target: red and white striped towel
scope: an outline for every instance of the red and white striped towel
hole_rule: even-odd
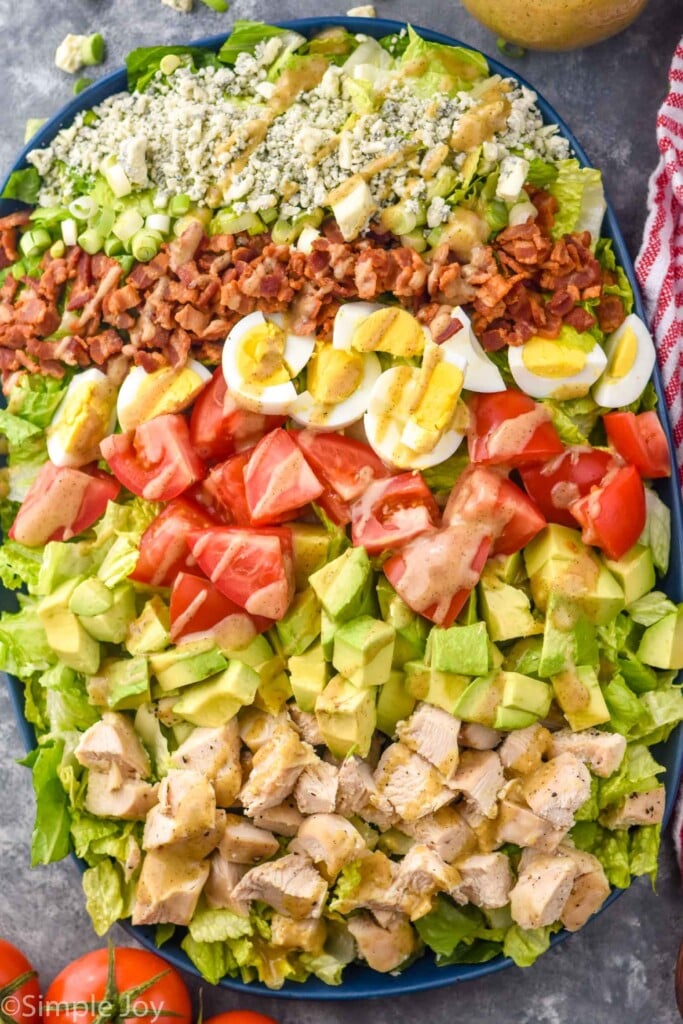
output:
[[[649,183],[648,214],[642,247],[636,261],[636,272],[643,294],[650,325],[656,342],[667,407],[673,433],[680,481],[683,487],[683,38],[675,51],[670,72],[670,90],[657,117],[657,138],[660,155],[659,164]]]

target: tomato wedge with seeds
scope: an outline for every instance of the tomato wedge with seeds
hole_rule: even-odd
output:
[[[178,572],[173,584],[170,599],[171,640],[175,643],[193,634],[214,634],[220,637],[225,648],[242,648],[256,635],[263,632],[272,625],[272,620],[263,617],[249,616],[243,609],[221,593],[210,580],[192,573]]]
[[[110,474],[95,470],[91,473],[71,467],[58,467],[48,461],[42,466],[22,503],[15,519],[8,532],[10,538],[29,547],[43,546],[49,541],[68,540],[92,526],[104,513],[109,501],[115,501],[120,491],[120,483]]]
[[[306,461],[300,449],[285,430],[279,428],[267,434],[255,447],[244,471],[246,497],[252,521],[256,525],[266,525],[281,521],[284,515],[298,512],[321,495],[324,488]]]
[[[422,533],[433,530],[440,523],[440,513],[433,495],[419,473],[404,473],[387,479],[377,480],[369,484],[362,495],[351,507],[353,545],[365,547],[369,554],[377,554],[386,550],[395,550]]]
[[[491,526],[492,545],[490,554],[510,555],[522,549],[546,524],[546,520],[532,500],[502,473],[483,466],[471,466],[466,469],[456,481],[443,513],[444,526],[453,525],[460,521],[472,523],[487,523]]]
[[[467,403],[472,416],[473,425],[467,441],[471,463],[515,467],[544,461],[563,451],[563,445],[544,407],[520,391],[510,389],[506,391],[471,395]]]
[[[252,447],[272,428],[283,425],[284,418],[280,416],[268,416],[241,408],[230,394],[220,366],[213,375],[212,379],[195,402],[190,419],[190,436],[194,450],[200,458],[209,463],[224,460],[238,451]]]
[[[618,466],[611,454],[603,450],[580,447],[570,447],[560,455],[541,465],[521,467],[519,471],[525,489],[548,521],[572,528],[576,527],[576,520],[569,510],[570,503],[589,493],[592,487],[598,486],[608,472]]]
[[[620,559],[638,540],[646,523],[646,505],[644,487],[640,476],[635,466],[627,466],[608,474],[600,486],[593,488],[587,495],[570,504],[570,511],[582,528],[582,538],[586,544],[598,546],[612,559]]]
[[[197,500],[204,505],[221,521],[227,525],[250,526],[252,522],[245,489],[244,471],[253,450],[251,449],[235,455],[213,467],[206,478],[198,485]]]
[[[180,414],[165,414],[144,422],[133,431],[109,436],[101,442],[100,450],[118,480],[132,493],[151,501],[168,501],[178,496],[205,475],[205,466],[193,449],[186,420]]]
[[[665,431],[655,411],[647,411],[637,415],[632,412],[616,412],[605,414],[603,420],[609,442],[624,460],[633,465],[644,478],[652,479],[669,477],[671,473],[670,453]]]
[[[343,502],[352,502],[361,496],[372,482],[390,476],[390,472],[370,447],[357,440],[334,433],[317,432],[310,430],[292,431],[290,435],[303,451],[307,461],[319,479],[335,492]]]
[[[191,533],[188,540],[192,553],[203,571],[220,592],[253,615],[278,620],[286,613],[294,593],[294,564],[291,532],[285,528],[244,529],[231,527],[218,527]]]
[[[151,523],[142,535],[138,560],[130,579],[153,586],[171,586],[178,572],[196,568],[196,562],[189,549],[187,539],[190,532],[211,527],[216,523],[207,512],[193,501],[184,496],[172,500]]]

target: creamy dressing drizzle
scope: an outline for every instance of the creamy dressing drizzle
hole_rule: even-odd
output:
[[[45,500],[29,503],[24,503],[20,520],[14,531],[14,540],[32,547],[38,543],[42,544],[46,535],[50,536],[61,528],[65,528],[64,539],[69,539],[75,535],[67,526],[76,522],[86,493],[92,478],[83,472],[63,470],[43,496]]]
[[[531,440],[537,429],[550,420],[550,415],[547,409],[538,404],[535,409],[504,421],[491,431],[487,439],[487,448],[489,456],[504,458],[514,455],[522,451]]]
[[[482,523],[466,523],[462,522],[440,531],[422,535],[409,543],[403,550],[405,569],[400,581],[400,590],[410,595],[410,603],[417,610],[422,611],[436,605],[438,610],[443,612],[448,608],[454,595],[462,589],[471,590],[479,580],[479,573],[471,567],[481,543],[491,538],[491,528]]]

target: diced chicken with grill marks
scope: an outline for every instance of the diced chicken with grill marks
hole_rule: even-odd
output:
[[[297,919],[320,918],[329,886],[307,857],[296,854],[287,854],[282,858],[259,865],[250,869],[239,882],[233,893],[234,898],[240,900],[261,900],[283,915]]]
[[[502,740],[502,734],[498,731],[477,723],[469,723],[463,722],[460,727],[459,738],[460,746],[480,750],[487,750],[496,748]]]
[[[89,770],[85,802],[85,809],[94,816],[118,818],[125,820],[138,821],[144,820],[148,812],[157,801],[158,784],[152,785],[140,779],[112,779],[111,774]]]
[[[217,909],[227,909],[240,916],[248,916],[249,910],[248,902],[238,901],[233,898],[234,889],[248,869],[247,865],[234,863],[223,856],[219,848],[211,854],[209,860],[210,870],[203,892],[208,906]]]
[[[453,792],[445,784],[442,776],[431,764],[400,742],[389,745],[383,753],[374,776],[379,793],[387,799],[403,821],[414,821],[433,812],[453,799]]]
[[[416,944],[416,935],[411,925],[405,917],[399,917],[387,928],[381,927],[369,913],[362,912],[349,919],[348,928],[356,942],[359,957],[365,960],[372,969],[384,973],[397,969],[414,951]]]
[[[399,740],[406,746],[432,764],[447,781],[451,779],[457,768],[459,758],[458,737],[461,721],[444,710],[422,702],[407,720],[398,723],[396,731]]]
[[[333,813],[336,807],[339,784],[339,769],[335,766],[321,760],[303,769],[297,781],[294,791],[294,795],[300,814]]]
[[[75,750],[75,756],[80,764],[94,771],[107,772],[115,765],[123,778],[147,778],[150,773],[150,761],[134,729],[132,721],[122,712],[105,711],[101,719],[83,733]]]
[[[428,913],[432,907],[434,895],[439,892],[449,892],[457,887],[460,881],[459,872],[453,867],[445,863],[435,851],[424,844],[415,844],[400,861],[396,877],[387,895],[390,902],[395,902],[396,907],[412,920],[416,920]]]
[[[570,895],[577,872],[575,863],[567,857],[526,850],[520,859],[518,879],[510,893],[510,906],[512,919],[523,928],[532,929],[551,924],[558,920]]]
[[[187,925],[193,916],[202,890],[209,874],[209,861],[197,862],[172,851],[149,851],[144,858],[136,890],[136,897],[131,921],[135,925],[166,923]]]
[[[357,756],[351,756],[342,763],[338,773],[337,812],[346,817],[357,815],[363,820],[378,827],[385,831],[398,821],[397,813],[387,798],[379,792],[370,766]]]
[[[565,928],[570,931],[578,931],[602,905],[610,892],[610,885],[600,861],[594,855],[563,844],[557,852],[568,857],[574,862],[577,871],[569,897],[562,911],[560,919]]]
[[[286,712],[282,712],[276,716],[254,706],[248,706],[239,711],[238,722],[238,731],[242,741],[253,754],[269,740],[273,737],[276,730],[289,724],[289,718]]]
[[[335,896],[335,909],[344,915],[361,908],[370,910],[375,914],[396,913],[395,903],[388,899],[388,893],[398,872],[398,864],[381,851],[375,851],[361,856],[356,863],[360,881],[353,892],[349,892],[342,898]]]
[[[294,800],[291,796],[279,805],[257,812],[253,817],[254,824],[261,828],[267,829],[278,835],[289,837],[295,836],[303,820],[303,816],[298,809]]]
[[[216,802],[219,807],[229,807],[233,805],[241,787],[242,775],[240,761],[240,752],[241,746],[237,723],[235,719],[217,728],[196,728],[171,756],[171,763],[178,768],[187,768],[200,772],[213,781],[216,794]]]
[[[172,847],[186,857],[203,858],[217,846],[221,838],[225,822],[225,811],[217,811],[212,783],[200,773],[184,769],[172,769],[161,782],[158,792],[158,803],[148,812],[143,833],[143,849],[148,850]]]
[[[412,822],[404,822],[401,827],[408,835],[432,848],[446,863],[451,863],[459,856],[477,844],[475,834],[457,809],[451,806],[444,806],[431,814]]]
[[[239,805],[238,797],[243,784],[243,770],[240,756],[235,760],[229,760],[219,769],[214,782],[217,806],[224,808],[232,808]]]
[[[539,768],[523,780],[522,793],[532,811],[548,821],[556,828],[568,828],[572,825],[575,812],[583,805],[590,795],[590,774],[584,763],[570,753],[564,753],[546,762]]]
[[[525,802],[521,792],[522,787],[521,780],[515,780],[506,786],[502,792],[496,824],[496,838],[498,843],[513,843],[521,847],[534,847],[547,852],[555,850],[566,834],[567,828],[556,829],[550,822],[534,813]]]
[[[320,730],[316,716],[312,713],[301,711],[295,704],[288,705],[288,710],[292,721],[297,731],[303,740],[313,746],[323,746],[325,742]]]
[[[623,800],[617,807],[609,809],[601,814],[600,819],[601,823],[609,829],[616,830],[626,829],[636,825],[654,825],[662,822],[665,808],[665,790],[662,785],[654,789],[645,792],[632,794]]]
[[[494,818],[497,810],[497,794],[505,782],[501,761],[496,751],[486,751],[468,750],[462,752],[458,769],[450,782],[451,789],[463,793],[468,803],[478,812],[486,818]]]
[[[505,770],[513,774],[527,775],[536,770],[541,764],[550,747],[551,735],[549,731],[540,724],[536,723],[525,728],[513,731],[508,734],[498,750],[499,756]]]
[[[316,762],[316,755],[311,746],[301,741],[300,737],[290,725],[284,724],[277,727],[272,736],[254,753],[252,767],[249,777],[240,794],[241,801],[248,815],[252,816],[257,812],[279,804],[292,793],[299,775],[305,766]]]
[[[355,860],[367,850],[362,836],[352,824],[340,815],[334,814],[315,814],[304,819],[295,838],[290,844],[289,849],[293,852],[307,855],[328,880],[332,881],[345,865]]]
[[[314,954],[322,953],[327,933],[326,923],[321,919],[308,919],[296,920],[278,913],[274,913],[270,922],[271,932],[271,941],[273,945],[288,949],[298,950]]]
[[[610,777],[620,766],[626,750],[627,742],[625,737],[618,733],[611,733],[593,729],[589,729],[576,733],[568,729],[564,729],[552,734],[550,752],[552,758],[568,751],[586,763],[594,774],[600,777]]]
[[[257,827],[245,818],[234,814],[226,814],[225,819],[225,829],[218,848],[222,856],[228,861],[241,864],[253,865],[273,857],[279,850],[278,841],[272,833],[262,828]]]
[[[509,902],[513,879],[509,857],[500,851],[482,854],[474,854],[458,860],[455,865],[461,876],[461,881],[451,892],[451,896],[459,903],[465,904],[468,900],[480,908],[491,909],[503,907]]]

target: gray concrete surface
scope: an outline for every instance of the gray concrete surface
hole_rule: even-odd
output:
[[[249,997],[204,986],[204,1015],[245,1005],[272,1014],[283,1024],[345,1024],[350,1021],[401,1024],[420,1018],[439,1024],[456,1020],[492,1024],[672,1024],[679,1019],[673,997],[673,970],[678,943],[683,935],[683,900],[668,835],[663,845],[660,879],[655,894],[645,882],[637,883],[611,910],[527,971],[512,969],[487,979],[425,994],[361,1004],[285,1002]],[[574,54],[530,54],[510,64],[540,90],[572,127],[595,163],[604,170],[607,187],[633,256],[638,249],[646,210],[646,181],[656,161],[655,114],[665,92],[670,55],[683,32],[683,4],[678,0],[653,0],[635,27],[610,42]],[[228,14],[218,15],[195,0],[196,11],[185,16],[154,0],[21,0],[0,0],[0,176],[22,144],[25,119],[50,115],[71,97],[71,80],[52,66],[54,48],[67,32],[102,31],[108,43],[108,64],[97,73],[116,67],[133,46],[193,39],[227,30],[233,17],[271,19],[342,13],[346,5],[329,0],[234,0]],[[27,866],[33,809],[29,773],[13,762],[22,752],[6,694],[0,688],[0,934],[22,945],[47,984],[68,960],[101,944],[93,933],[84,910],[77,869],[70,861],[33,871]],[[453,0],[377,0],[378,14],[439,29],[494,54],[496,41]],[[128,944],[126,935],[117,929],[114,938]]]

